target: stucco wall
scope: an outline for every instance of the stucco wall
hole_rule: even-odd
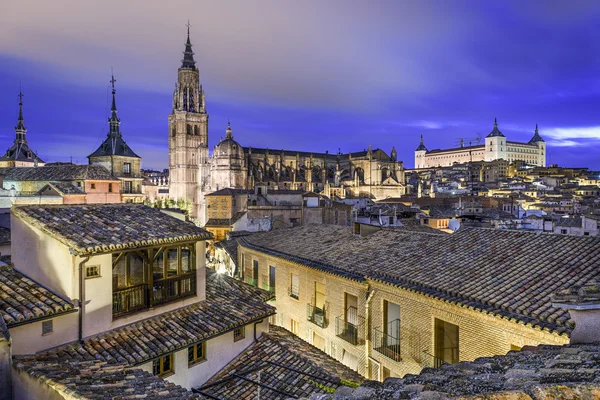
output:
[[[48,385],[42,382],[41,380],[34,377],[23,371],[17,370],[14,368],[12,369],[13,395],[15,400],[38,400],[42,399],[47,400],[65,400],[65,397],[64,397]]]
[[[5,338],[3,334],[0,333],[0,400],[12,400],[11,369],[11,346],[10,341]]]
[[[18,355],[33,354],[40,351],[74,341],[78,339],[79,316],[78,311],[76,312],[52,318],[53,332],[50,334],[42,335],[42,321],[35,322],[11,328],[9,329],[13,342],[13,354]]]
[[[206,361],[200,362],[188,367],[187,348],[174,354],[174,374],[166,377],[165,379],[188,389],[200,386],[223,368],[244,350],[254,342],[254,324],[250,324],[245,327],[245,338],[236,342],[233,341],[233,330],[210,340],[206,344]],[[261,336],[263,332],[268,331],[268,322],[266,319],[257,325],[257,339]],[[140,368],[151,373],[152,373],[152,362],[141,364]]]

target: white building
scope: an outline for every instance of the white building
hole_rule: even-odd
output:
[[[522,142],[508,141],[504,135],[498,128],[497,120],[495,120],[493,130],[489,133],[485,139],[485,144],[472,146],[461,146],[457,148],[428,150],[425,146],[422,135],[420,143],[415,152],[415,168],[417,169],[450,166],[456,163],[461,163],[485,161],[487,162],[502,159],[510,162],[517,161],[523,161],[529,164],[546,167],[546,143],[539,134],[537,123],[533,136],[530,141],[526,143]]]
[[[158,210],[140,205],[119,204],[115,205],[30,206],[14,208],[12,212],[12,266],[1,266],[3,288],[11,288],[2,298],[11,298],[13,310],[0,306],[1,316],[7,326],[14,362],[12,382],[15,398],[50,398],[32,374],[24,374],[22,365],[37,365],[50,358],[68,364],[82,359],[137,368],[187,389],[201,385],[268,330],[268,317],[275,313],[275,309],[265,303],[270,293],[205,269],[205,241],[211,237],[209,233],[193,224],[171,217]]]

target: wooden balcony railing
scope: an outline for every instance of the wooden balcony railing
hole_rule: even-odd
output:
[[[140,311],[150,307],[150,299],[154,306],[183,299],[191,296],[195,296],[197,292],[196,281],[196,272],[157,280],[154,281],[153,289],[150,290],[149,285],[145,283],[125,288],[113,290],[113,319],[119,318],[125,315]]]
[[[113,319],[117,317],[137,311],[148,307],[148,284],[142,284],[122,289],[117,289],[113,291]]]
[[[196,274],[195,273],[190,273],[167,278],[154,281],[153,299],[153,303],[157,305],[187,297],[192,296],[196,294]]]

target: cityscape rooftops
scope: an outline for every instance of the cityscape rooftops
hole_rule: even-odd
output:
[[[31,322],[51,316],[55,316],[74,311],[74,305],[69,301],[65,299],[14,269],[13,266],[2,263],[0,266],[0,317],[9,328],[16,325],[23,323]]]
[[[252,248],[334,274],[359,281],[371,279],[486,312],[494,314],[559,333],[569,333],[573,326],[567,311],[553,307],[550,297],[556,290],[585,282],[600,275],[600,238],[476,228],[464,228],[451,235],[439,235],[383,229],[365,237],[355,237],[348,228],[313,225],[255,234],[240,238],[240,244],[244,247]],[[462,278],[469,275],[468,281]]]
[[[254,398],[259,387],[255,382],[261,383],[277,390],[261,389],[260,399],[300,398],[316,393],[327,393],[326,388],[333,390],[347,383],[359,384],[365,380],[360,375],[285,329],[271,325],[269,333],[263,333],[260,338],[202,386],[194,389],[198,393],[205,393],[221,399],[235,399]]]
[[[59,166],[25,167],[19,167],[7,168],[0,170],[0,175],[3,175],[3,181],[63,181],[86,180],[118,181],[118,179],[114,176],[105,168],[99,165],[61,165]]]
[[[176,218],[169,216],[158,209],[135,204],[117,204],[95,205],[40,205],[26,206],[13,208],[12,212],[14,216],[29,223],[47,233],[72,249],[76,254],[87,254],[153,245],[210,239],[212,235],[203,229],[196,226],[192,223],[182,221]]]

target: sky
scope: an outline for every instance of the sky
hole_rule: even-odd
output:
[[[124,139],[142,159],[142,168],[168,168],[167,119],[186,37],[186,22],[191,24],[191,39],[206,96],[211,149],[224,135],[230,119],[234,138],[244,146],[321,152],[360,151],[371,145],[389,153],[393,145],[408,169],[414,167],[414,151],[422,134],[428,149],[456,147],[461,139],[474,143],[492,130],[494,117],[509,141],[529,141],[537,123],[548,146],[548,163],[600,170],[600,4],[597,0],[457,1],[260,0],[252,1],[70,0],[4,1],[0,3],[0,152],[12,144],[18,112],[19,87],[24,93],[24,114],[29,143],[43,160],[84,163],[107,135],[111,68],[117,81],[117,104]]]

